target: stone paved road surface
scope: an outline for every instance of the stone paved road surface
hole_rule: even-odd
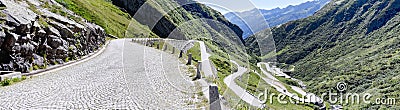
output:
[[[0,87],[0,109],[109,109],[113,108],[116,109],[120,108],[131,109],[182,109],[193,108],[193,106],[186,103],[190,98],[193,84],[181,75],[179,69],[179,64],[177,58],[167,53],[149,47],[145,47],[131,42],[127,39],[118,39],[111,42],[103,53],[96,57],[86,62],[55,72],[42,75],[10,86]]]

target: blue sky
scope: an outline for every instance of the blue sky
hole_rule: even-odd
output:
[[[208,5],[224,14],[230,11],[235,11],[240,12],[250,10],[256,8],[256,7],[260,9],[271,9],[279,7],[282,8],[286,7],[290,5],[297,5],[303,3],[307,1],[314,1],[312,0],[249,0],[251,1],[247,0],[195,0],[197,1]]]

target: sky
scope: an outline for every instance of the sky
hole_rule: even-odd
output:
[[[290,5],[296,5],[309,1],[313,1],[311,0],[249,0],[252,1],[256,6],[257,7],[263,9],[268,9],[266,10],[272,9],[278,7],[282,8],[286,7]]]
[[[234,11],[238,12],[247,11],[256,8],[263,9],[267,9],[267,10],[279,7],[282,8],[286,7],[290,5],[297,5],[303,3],[307,1],[314,1],[312,0],[249,0],[251,1],[247,0],[195,0],[198,1],[201,3],[207,4],[209,6],[219,11],[224,14],[228,12]]]

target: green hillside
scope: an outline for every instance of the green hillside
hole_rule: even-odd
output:
[[[400,94],[400,87],[399,83],[400,73],[400,38],[399,34],[400,30],[399,14],[400,10],[400,0],[382,0],[378,1],[374,0],[334,0],[318,12],[312,16],[307,18],[295,21],[273,28],[272,32],[276,45],[276,49],[277,61],[295,65],[295,70],[291,75],[306,82],[310,91],[319,94],[326,93],[330,90],[336,90],[336,86],[337,82],[345,82],[349,85],[346,92],[355,93],[369,93],[373,94],[373,98],[399,98]],[[399,102],[396,106],[390,105],[363,104],[355,104],[343,105],[346,107],[366,108],[375,109],[394,108],[399,109]],[[254,37],[247,39],[246,44],[255,50],[257,47]],[[253,54],[260,55],[259,51],[251,51]]]
[[[91,22],[97,23],[106,29],[107,33],[115,35],[119,37],[156,37],[191,40],[199,40],[204,41],[210,51],[211,55],[210,59],[217,70],[218,79],[212,81],[218,85],[221,94],[228,99],[239,99],[239,97],[231,93],[222,80],[233,72],[238,68],[231,64],[229,60],[234,60],[243,66],[250,66],[250,68],[257,71],[256,62],[249,63],[248,61],[253,59],[247,55],[243,42],[241,29],[224,18],[222,14],[202,4],[194,3],[190,0],[154,0],[150,1],[144,0],[89,0],[56,0],[61,4],[71,10],[87,19]],[[300,107],[301,108],[310,108],[306,106],[293,104],[281,105],[277,103],[269,104],[267,108],[291,107],[293,109]],[[250,106],[242,102],[244,104],[236,105],[232,105],[233,108],[244,109]],[[265,87],[269,87],[265,82],[257,85],[252,85],[260,88]],[[138,11],[143,6],[145,10],[143,13]],[[263,92],[264,89],[257,89],[257,92]],[[158,15],[162,15],[160,19],[156,19]],[[256,83],[262,81],[252,81]]]
[[[107,33],[110,34],[114,35],[118,37],[135,37],[133,36],[125,36],[127,29],[130,33],[152,33],[148,28],[144,26],[139,23],[128,14],[129,13],[124,12],[119,8],[111,3],[111,1],[107,0],[55,0],[59,3],[68,9],[72,11],[81,16],[90,22],[95,23],[99,25],[104,28]],[[155,33],[150,35],[152,36],[147,36],[150,37],[156,37]],[[131,26],[128,30],[128,27],[130,24],[135,26]]]
[[[227,21],[221,13],[210,8],[202,4],[196,3],[190,0],[154,0],[150,1],[144,0],[112,0],[115,5],[123,8],[140,23],[149,26],[154,33],[163,38],[169,38],[185,40],[200,40],[205,41],[213,52],[214,53],[225,61],[230,61],[227,59],[234,59],[238,60],[243,64],[247,64],[247,54],[246,54],[241,36],[243,32],[239,27]]]

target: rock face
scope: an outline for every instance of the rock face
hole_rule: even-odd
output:
[[[56,14],[66,10],[58,4],[49,0],[36,0],[20,1],[0,0],[3,8],[0,12],[0,25],[1,29],[0,34],[0,71],[20,71],[24,73],[31,71],[29,70],[45,68],[47,65],[51,65],[63,63],[73,59],[77,59],[96,50],[105,43],[106,34],[102,28],[94,24],[85,22],[81,17],[75,15],[71,12],[63,12],[64,16]],[[69,18],[80,18],[80,20],[74,21]]]

